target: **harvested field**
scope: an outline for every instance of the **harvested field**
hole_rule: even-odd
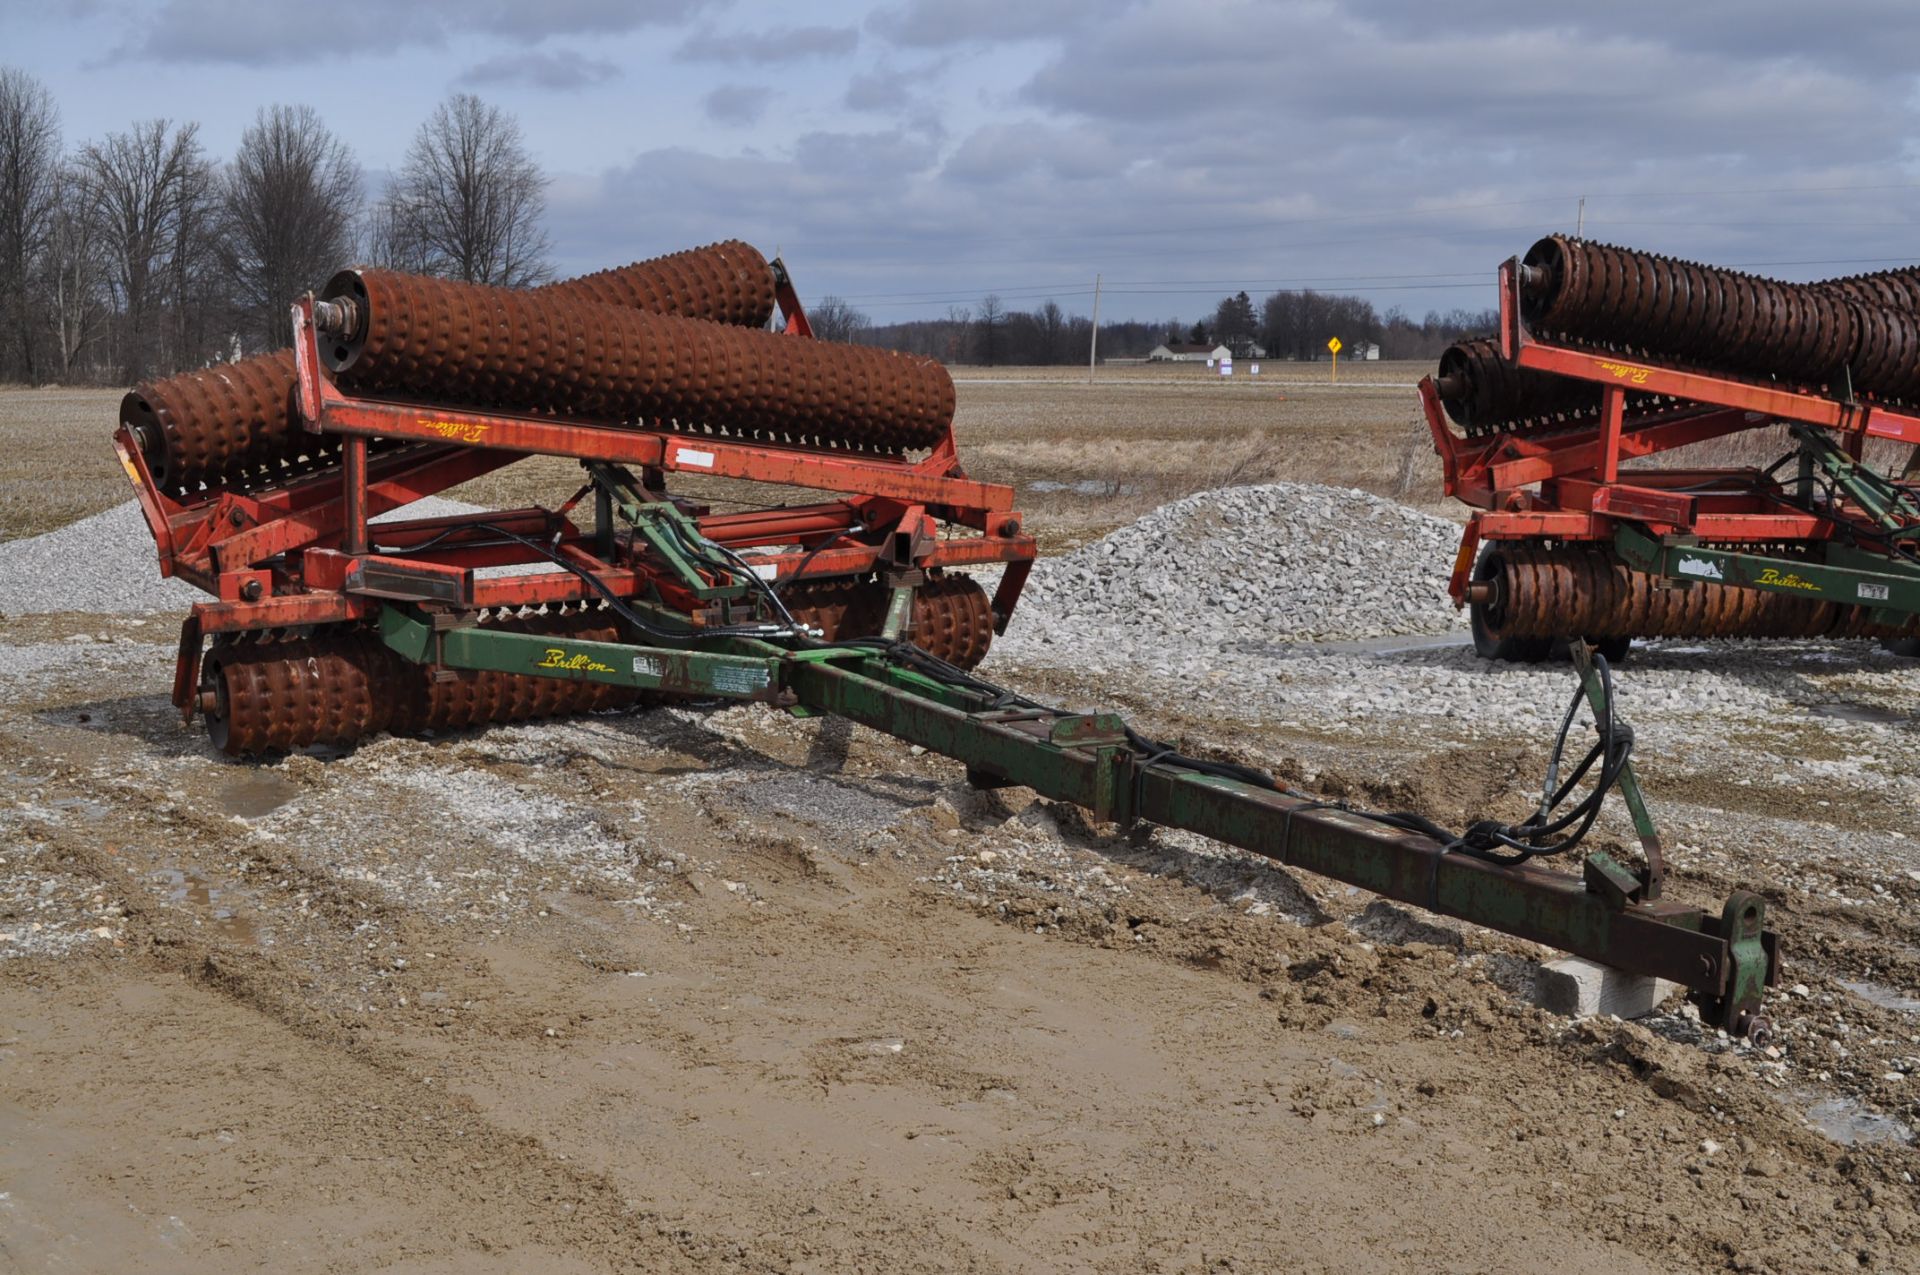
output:
[[[29,389],[0,387],[0,541],[43,533],[128,500],[129,484],[105,440],[116,424],[121,391],[49,388]]]
[[[620,713],[245,765],[223,762],[170,707],[173,603],[116,597],[112,604],[0,618],[0,1251],[22,1269],[554,1271],[1814,1271],[1915,1269],[1920,975],[1920,670],[1867,644],[1652,645],[1620,671],[1621,702],[1685,900],[1763,886],[1791,960],[1770,1052],[1722,1040],[1676,1006],[1648,1021],[1565,1020],[1529,1004],[1534,946],[1432,917],[1181,834],[1128,835],[1014,789],[976,794],[955,765],[842,723],[737,706]],[[960,370],[962,449],[975,476],[1012,482],[1049,547],[1079,551],[1037,569],[1034,601],[1071,600],[1018,620],[982,672],[1050,700],[1117,706],[1188,748],[1236,754],[1325,794],[1461,821],[1527,810],[1571,679],[1564,667],[1488,667],[1470,657],[1445,611],[1411,610],[1447,529],[1367,498],[1433,490],[1409,390],[1226,385],[1143,369],[1084,384]],[[117,396],[0,395],[0,434],[48,408],[35,447],[8,454],[7,536],[37,535],[126,498],[104,442]],[[9,596],[64,597],[77,560],[151,551],[69,538],[0,546]],[[566,495],[578,470],[543,461],[458,492],[494,504]],[[1382,600],[1287,605],[1316,575],[1373,580]],[[1095,543],[1155,507],[1213,487],[1266,487],[1210,494]],[[1252,561],[1239,541],[1286,536],[1289,558]],[[43,517],[30,497],[72,477],[73,500]],[[1240,605],[1190,592],[1209,562]],[[1156,648],[1152,636],[1215,606],[1221,615]],[[1617,809],[1599,835],[1630,839]]]

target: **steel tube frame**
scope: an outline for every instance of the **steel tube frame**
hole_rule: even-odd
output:
[[[1531,864],[1509,867],[1457,852],[1436,840],[1315,801],[1145,756],[1132,746],[1119,716],[995,708],[986,695],[939,683],[872,651],[842,648],[799,650],[752,639],[715,639],[710,646],[636,646],[449,626],[389,605],[380,614],[383,639],[411,661],[771,702],[803,711],[835,714],[962,762],[976,783],[1025,785],[1045,797],[1084,806],[1101,822],[1149,822],[1199,833],[1278,862],[1365,888],[1379,895],[1690,988],[1715,1024],[1742,1032],[1756,1020],[1765,988],[1778,980],[1775,937],[1764,929],[1764,901],[1737,891],[1719,916],[1656,897],[1651,875],[1637,879],[1603,853],[1589,857],[1583,877]],[[1636,824],[1645,822],[1634,793]]]

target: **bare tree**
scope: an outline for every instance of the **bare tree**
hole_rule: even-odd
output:
[[[35,377],[35,317],[29,284],[46,240],[54,210],[54,196],[60,164],[60,131],[58,111],[48,90],[38,79],[16,68],[0,68],[0,343],[0,378],[17,374],[30,381]]]
[[[361,172],[349,148],[326,128],[316,111],[307,105],[276,105],[257,112],[225,174],[222,193],[226,224],[221,259],[249,322],[249,335],[270,349],[286,345],[291,339],[289,306],[300,292],[320,285],[352,257],[361,199]]]
[[[807,316],[815,338],[853,344],[873,326],[867,315],[855,309],[838,296],[823,296],[815,305],[807,308]]]
[[[378,219],[382,228],[374,246],[390,254],[391,265],[424,267],[426,272],[469,282],[520,287],[550,279],[549,243],[542,226],[546,180],[524,146],[519,126],[512,117],[470,94],[454,93],[420,128],[403,165],[386,192]]]
[[[1054,365],[1072,361],[1067,353],[1064,338],[1068,320],[1056,300],[1048,299],[1034,314],[1040,348],[1037,362]]]
[[[181,170],[165,276],[169,347],[163,355],[169,369],[198,366],[233,355],[230,324],[233,308],[231,281],[223,266],[221,244],[224,227],[220,174],[212,162],[198,152]]]
[[[45,248],[39,260],[37,291],[45,298],[45,323],[54,340],[55,372],[61,381],[74,381],[83,357],[105,333],[113,316],[108,281],[108,266],[98,219],[92,213],[86,181],[68,168],[57,179]]]
[[[977,332],[977,348],[980,361],[987,366],[992,366],[1002,361],[1004,329],[1006,324],[1006,313],[1002,302],[997,294],[990,294],[982,299],[976,320]]]
[[[381,266],[406,273],[431,274],[431,263],[422,245],[410,232],[403,212],[390,193],[368,209],[366,220],[367,260]]]
[[[85,146],[76,161],[109,266],[109,280],[117,296],[121,321],[117,353],[125,380],[140,381],[161,347],[158,311],[168,297],[170,260],[179,247],[182,213],[198,199],[200,182],[209,176],[198,141],[195,123],[173,128],[165,118],[138,123],[125,133],[110,133],[102,142]]]

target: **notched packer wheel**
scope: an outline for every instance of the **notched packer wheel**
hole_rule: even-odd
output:
[[[1550,637],[1528,636],[1509,632],[1511,595],[1505,557],[1497,545],[1488,545],[1482,550],[1474,568],[1473,582],[1488,585],[1488,598],[1469,603],[1470,628],[1476,653],[1483,659],[1538,664],[1548,658],[1553,643]]]

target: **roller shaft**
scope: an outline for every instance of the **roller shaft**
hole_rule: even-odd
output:
[[[864,347],[794,339],[771,333],[599,305],[559,295],[524,293],[367,269],[335,276],[324,295],[351,303],[358,330],[328,337],[321,350],[341,386],[351,392],[494,409],[584,415],[599,421],[724,434],[806,446],[854,446],[891,452],[932,446],[944,436],[952,419],[955,391],[946,370],[933,360]]]
[[[207,483],[249,488],[267,484],[334,461],[339,441],[302,430],[294,397],[295,373],[292,350],[283,350],[139,385],[122,400],[121,418],[138,436],[150,467],[163,487],[179,493]],[[772,269],[758,251],[741,241],[726,241],[532,289],[534,293],[746,327],[764,327],[776,303]]]

